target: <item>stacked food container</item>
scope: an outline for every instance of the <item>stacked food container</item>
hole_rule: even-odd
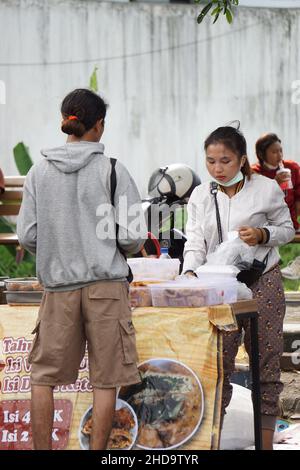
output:
[[[133,275],[133,281],[130,286],[130,301],[132,307],[145,307],[152,306],[152,295],[151,286],[168,281],[173,280],[178,276],[180,263],[178,259],[168,259],[146,258],[133,258],[128,260],[128,264],[130,265]]]
[[[6,291],[5,291],[7,303],[11,305],[39,305],[41,301],[43,293],[43,286],[38,282],[37,278],[33,277],[27,278],[11,278],[5,280]]]
[[[236,302],[238,297],[239,283],[235,277],[217,276],[202,276],[199,278],[193,278],[179,277],[179,260],[175,259],[160,259],[136,258],[128,261],[133,273],[134,278],[130,288],[130,301],[132,307],[146,307],[150,306],[159,307],[201,307],[212,305]]]

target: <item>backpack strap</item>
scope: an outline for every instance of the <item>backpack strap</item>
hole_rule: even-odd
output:
[[[110,158],[111,166],[110,183],[111,201],[111,205],[115,207],[115,196],[116,188],[117,184],[116,171],[115,169],[117,160],[114,158]],[[116,243],[119,250],[123,257],[127,260],[126,254],[123,251],[119,245],[118,242],[119,225],[116,222]],[[133,279],[133,275],[130,267],[127,263],[128,268],[128,272],[127,281],[130,283]]]
[[[114,206],[115,206],[115,195],[117,182],[116,175],[116,168],[115,170],[117,160],[114,158],[110,158],[111,166],[110,183],[111,201],[111,205]],[[119,226],[120,225],[116,224],[116,241],[118,238]]]
[[[116,187],[117,182],[116,177],[116,171],[115,169],[117,160],[114,158],[110,158],[111,166],[110,185],[111,198],[111,202],[112,206],[114,206],[114,202]]]

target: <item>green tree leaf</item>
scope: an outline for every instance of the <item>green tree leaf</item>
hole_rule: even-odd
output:
[[[197,19],[198,24],[200,24],[203,20],[212,7],[213,5],[211,1],[208,5],[203,8]]]
[[[215,24],[219,17],[220,13],[217,13],[213,22],[213,24]]]
[[[233,17],[231,12],[228,8],[226,11],[226,18],[229,24],[231,24],[233,20]]]
[[[91,76],[90,78],[89,87],[92,91],[97,92],[98,92],[98,83],[97,72],[98,68],[99,67],[95,66]]]
[[[204,7],[199,15],[198,14],[197,20],[198,24],[202,23],[202,22],[209,12],[214,5],[214,9],[211,13],[211,17],[215,17],[213,23],[214,25],[222,12],[225,17],[226,16],[227,21],[231,24],[233,20],[233,14],[232,7],[236,8],[239,4],[239,0],[212,0]],[[194,0],[199,5],[203,0]]]
[[[26,147],[22,141],[15,146],[13,150],[15,162],[20,175],[25,176],[33,165],[33,164],[32,160],[30,156],[28,147]]]
[[[211,12],[211,16],[213,16],[219,14],[221,12],[221,8],[222,7],[218,6]]]

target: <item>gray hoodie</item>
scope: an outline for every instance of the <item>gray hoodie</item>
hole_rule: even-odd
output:
[[[125,280],[128,273],[128,266],[116,243],[115,224],[119,223],[118,244],[126,254],[138,252],[144,243],[147,232],[138,191],[134,181],[126,169],[119,161],[116,165],[116,175],[117,179],[114,208],[110,204],[110,184],[111,166],[110,159],[105,156],[103,143],[83,142],[68,143],[60,147],[42,151],[43,159],[32,167],[25,180],[23,199],[17,223],[17,232],[20,244],[30,252],[36,254],[37,274],[39,280],[47,290],[72,290],[99,280]]]

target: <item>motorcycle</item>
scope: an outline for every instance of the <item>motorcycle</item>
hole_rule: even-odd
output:
[[[201,183],[199,176],[189,167],[183,164],[172,164],[165,167],[162,167],[154,171],[149,180],[148,189],[149,196],[142,201],[142,205],[148,229],[148,238],[144,245],[143,251],[135,256],[152,256],[159,257],[160,253],[160,247],[167,247],[170,258],[179,258],[182,265],[183,257],[184,245],[186,241],[185,229],[187,218],[187,204],[193,189]]]

